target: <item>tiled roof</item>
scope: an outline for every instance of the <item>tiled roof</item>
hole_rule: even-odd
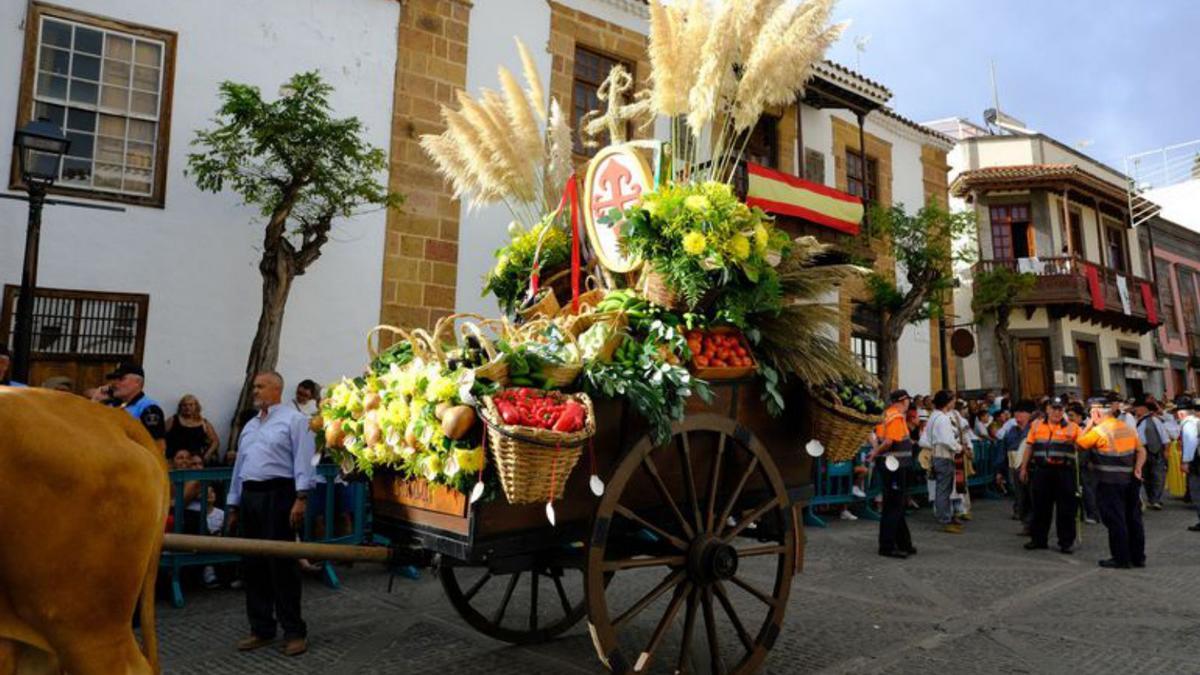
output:
[[[1126,202],[1127,196],[1125,188],[1095,175],[1073,164],[1026,164],[988,167],[962,172],[952,183],[951,192],[954,196],[961,197],[965,195],[973,188],[985,186],[1002,188],[1007,187],[1019,188],[1027,184],[1039,184],[1047,181],[1062,182],[1070,182],[1078,186],[1122,202]]]
[[[858,94],[877,101],[882,104],[891,99],[892,95],[891,91],[882,84],[870,79],[855,71],[833,61],[825,60],[813,64],[816,75],[835,84],[846,88]]]

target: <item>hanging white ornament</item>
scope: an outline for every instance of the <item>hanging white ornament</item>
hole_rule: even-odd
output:
[[[477,481],[470,494],[469,503],[473,504],[481,498],[484,492],[484,485],[482,481]]]
[[[589,485],[594,495],[598,497],[604,494],[605,485],[602,479],[597,475],[593,474],[590,478]]]
[[[552,526],[556,526],[555,510],[552,502],[548,501],[546,504],[545,512],[548,520]]]
[[[806,444],[805,449],[806,451],[811,457],[816,458],[821,457],[825,452],[825,448],[821,442],[816,439],[812,439]]]

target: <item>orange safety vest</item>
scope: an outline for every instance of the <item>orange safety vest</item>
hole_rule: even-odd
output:
[[[1115,418],[1108,418],[1081,436],[1077,442],[1080,448],[1093,450],[1093,467],[1097,472],[1098,480],[1107,483],[1128,483],[1132,478],[1139,442],[1136,431],[1127,424]]]
[[[880,457],[894,456],[902,462],[911,461],[912,453],[912,443],[905,415],[895,405],[886,409],[884,421],[877,426],[875,432],[877,437],[882,441],[892,440],[892,444],[888,450],[880,453]]]
[[[1076,456],[1075,442],[1080,432],[1078,425],[1064,418],[1057,426],[1043,419],[1034,422],[1027,437],[1027,443],[1032,449],[1031,461],[1036,465],[1058,466],[1074,460]]]

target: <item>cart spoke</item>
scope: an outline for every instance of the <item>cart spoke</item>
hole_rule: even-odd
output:
[[[747,527],[758,520],[769,511],[779,505],[780,499],[776,496],[757,508],[748,515],[744,517],[734,526],[733,530],[723,537],[726,542],[730,541],[739,534]]]
[[[685,518],[680,511],[675,501],[664,482],[659,474],[658,469],[648,452],[643,459],[642,467],[646,471],[665,502],[674,514],[688,539],[694,538],[695,534]]]
[[[748,480],[758,466],[758,457],[754,456],[748,464],[735,489],[723,510],[719,518],[713,525],[714,532],[718,533],[724,528],[725,524],[737,502]]]
[[[784,554],[787,550],[787,545],[765,545],[741,549],[737,549],[736,551],[739,558],[744,558],[760,556],[775,555],[779,555]]]
[[[531,632],[537,631],[538,626],[538,607],[539,573],[536,567],[531,572],[530,610],[529,627]]]
[[[698,588],[693,587],[688,594],[682,638],[679,655],[675,671],[676,675],[682,675],[686,670],[686,661],[691,648],[691,641],[696,617],[697,601],[697,597],[700,592]]]
[[[715,531],[714,521],[714,512],[716,505],[720,473],[727,436],[723,434],[718,434],[719,438],[717,450],[713,460],[713,465],[710,474],[710,480],[708,494],[705,527],[707,533],[711,534]]]
[[[653,589],[623,613],[611,622],[614,630],[619,630],[624,623],[633,618],[659,597],[667,590],[679,584],[684,576],[684,570],[680,569],[673,572],[666,577]]]
[[[555,587],[564,612],[564,616],[570,616],[572,612],[572,608],[562,583],[561,579],[561,575],[550,575]]]
[[[647,567],[665,566],[670,567],[682,567],[686,561],[685,556],[678,556],[638,557],[609,560],[603,561],[603,569],[607,572]]]
[[[733,583],[758,599],[765,604],[773,608],[778,604],[775,598],[764,593],[736,576],[729,578]]]
[[[511,576],[500,605],[497,609],[492,618],[492,624],[496,626],[500,626],[509,603],[522,573],[518,571]]]
[[[639,656],[635,665],[635,671],[642,672],[649,663],[654,653],[660,645],[662,640],[678,613],[683,601],[688,596],[692,583],[688,581],[677,587],[664,615],[661,618],[654,631],[649,642],[644,650]]]
[[[733,625],[738,636],[748,653],[753,651],[753,641],[743,625],[724,588],[723,584],[718,581],[714,585],[714,591],[727,616]]]
[[[688,545],[681,539],[669,533],[639,516],[630,509],[619,504],[613,508],[617,513],[666,540],[679,550],[684,551],[688,550]]]
[[[713,607],[711,590],[706,589],[701,597],[710,658],[710,668],[713,675],[718,675],[724,671],[720,651],[717,627]]]
[[[691,508],[695,526],[698,532],[704,529],[703,519],[700,512],[700,507],[696,491],[690,446],[687,431],[678,435],[678,447],[681,457],[681,462],[684,474],[684,487],[687,499]]]
[[[484,575],[473,584],[464,594],[464,599],[470,601],[482,588],[485,584],[493,578],[493,575],[491,571],[487,571]]]

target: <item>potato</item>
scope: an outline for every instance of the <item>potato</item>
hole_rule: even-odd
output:
[[[336,419],[325,425],[325,441],[327,447],[340,447],[345,437],[345,433],[342,428],[341,422]]]
[[[364,440],[369,447],[373,447],[382,441],[382,431],[374,415],[368,415],[364,421]]]
[[[449,408],[441,418],[442,431],[446,437],[452,440],[460,439],[470,432],[476,421],[476,413],[471,406],[460,405]]]
[[[381,396],[376,392],[368,392],[363,399],[363,407],[364,411],[371,411],[379,407],[382,401]]]
[[[437,404],[435,408],[435,415],[437,419],[442,420],[446,412],[453,407],[452,404],[443,401]]]

